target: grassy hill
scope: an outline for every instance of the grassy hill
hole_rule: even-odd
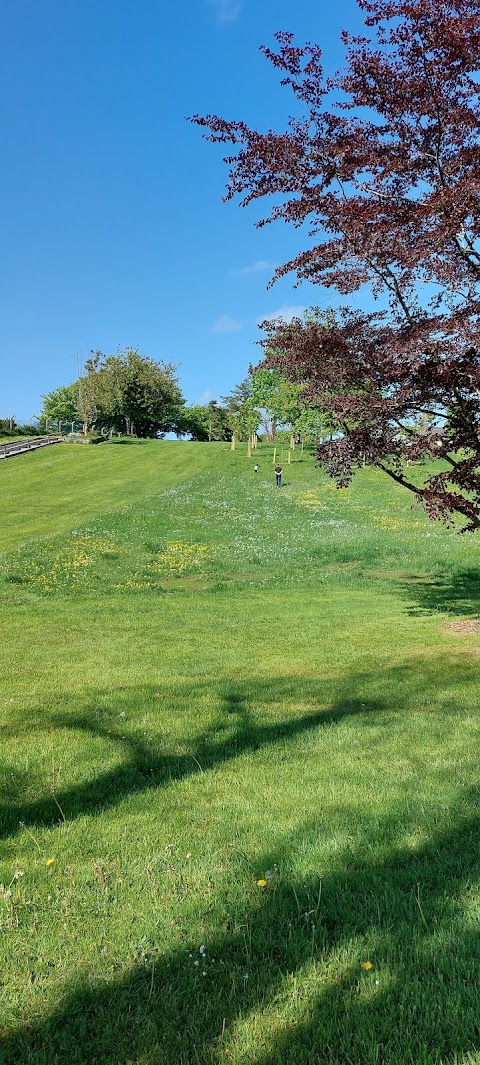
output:
[[[0,994],[0,1060],[3,1064],[219,1065],[344,1063],[480,1063],[477,978],[480,853],[478,803],[478,541],[429,523],[406,494],[372,471],[362,470],[351,489],[337,492],[306,454],[284,469],[284,486],[276,490],[270,449],[258,450],[259,475],[243,451],[219,444],[111,443],[96,447],[57,446],[1,464],[2,520],[0,531],[1,675],[0,836],[0,935],[4,961]]]

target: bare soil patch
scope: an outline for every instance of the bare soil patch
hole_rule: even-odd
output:
[[[445,627],[449,631],[460,635],[465,634],[480,632],[480,619],[463,619],[461,620],[448,622]]]
[[[210,589],[213,585],[213,582],[194,575],[182,577],[174,577],[166,579],[161,582],[161,589],[168,591],[175,590],[190,591],[194,591]]]

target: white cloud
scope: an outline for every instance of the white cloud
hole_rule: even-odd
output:
[[[241,4],[240,0],[205,0],[206,6],[210,8],[214,15],[216,22],[221,25],[235,21],[238,17],[241,11]]]
[[[195,400],[195,405],[205,405],[214,398],[214,393],[210,389],[206,389],[206,390],[202,392],[200,396]]]
[[[282,318],[286,322],[290,322],[294,317],[302,319],[306,308],[302,305],[283,305],[276,310],[262,316],[257,319],[257,325],[264,321],[271,321],[278,318]]]
[[[232,269],[230,272],[236,276],[240,276],[263,272],[269,272],[273,273],[276,268],[277,264],[266,260],[257,260],[257,261],[242,268],[236,269]]]
[[[211,328],[212,332],[218,333],[235,332],[241,330],[241,324],[236,320],[227,315],[221,315],[214,323]]]

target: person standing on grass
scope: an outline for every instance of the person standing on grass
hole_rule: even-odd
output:
[[[275,466],[276,484],[279,488],[281,485],[282,469],[282,465],[278,464]]]

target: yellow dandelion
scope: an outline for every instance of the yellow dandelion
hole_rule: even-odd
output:
[[[364,970],[368,971],[372,968],[372,964],[371,961],[368,960],[361,963]]]
[[[260,879],[257,881],[257,885],[261,887],[265,887],[267,885],[267,881],[264,879]]]
[[[46,864],[48,866],[50,866],[54,863],[55,859],[51,857],[52,858],[47,859]]]

